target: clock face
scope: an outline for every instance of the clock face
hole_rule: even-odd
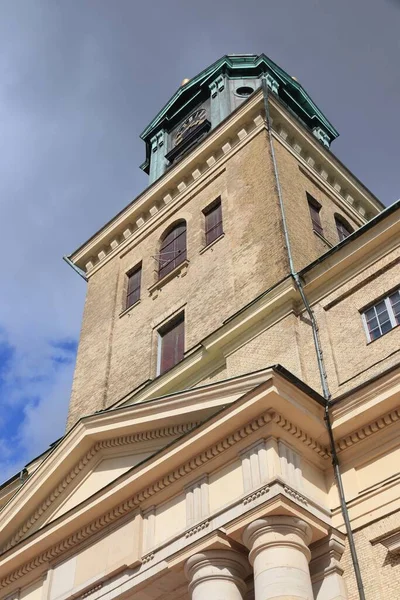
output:
[[[195,128],[206,120],[206,109],[198,109],[187,118],[179,127],[175,136],[175,146],[182,142],[185,137]]]

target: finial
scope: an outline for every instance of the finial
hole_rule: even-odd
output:
[[[190,80],[189,78],[184,78],[181,83],[180,87],[182,87],[187,84]]]

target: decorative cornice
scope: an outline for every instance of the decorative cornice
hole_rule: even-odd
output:
[[[268,485],[262,486],[264,487],[258,489],[244,497],[242,501],[244,506],[245,505],[246,505],[252,502],[253,502],[270,491],[270,486]]]
[[[180,424],[113,438],[100,441],[95,443],[56,487],[52,491],[42,503],[14,535],[4,546],[0,552],[5,552],[18,543],[27,533],[31,528],[44,514],[55,501],[78,475],[96,455],[101,450],[143,442],[181,435],[190,431],[199,424],[196,422]]]
[[[79,596],[79,600],[83,600],[85,598],[89,596],[95,592],[100,590],[103,586],[103,583],[99,583],[85,592],[81,595]]]
[[[249,139],[264,128],[264,118],[260,113],[254,117],[254,109],[252,115],[247,118],[245,124],[239,123],[234,131],[229,131],[229,141],[226,141],[226,135],[216,148],[215,140],[210,140],[206,138],[204,151],[211,141],[214,147],[201,157],[196,157],[195,168],[189,165],[180,179],[176,176],[168,188],[168,193],[164,190],[154,197],[146,207],[142,206],[139,213],[126,217],[130,222],[126,220],[115,226],[115,232],[111,240],[102,246],[97,248],[83,267],[85,272],[89,275],[110,255],[114,254],[126,246],[140,229],[151,220],[154,221],[158,214],[175,199],[182,198],[193,191],[194,186],[198,184],[206,173],[211,173],[228,159],[230,155],[236,152],[241,144],[246,144],[245,137]],[[76,263],[82,260],[79,249],[72,260]],[[139,206],[135,207],[139,211]]]
[[[304,504],[307,505],[308,503],[307,499],[302,495],[295,490],[290,487],[286,485],[284,487],[284,491],[289,495],[295,499],[295,500]]]
[[[361,191],[352,179],[352,174],[334,164],[332,160],[332,155],[325,155],[321,148],[308,144],[304,133],[293,125],[280,108],[273,104],[273,118],[270,119],[274,135],[281,140],[286,147],[294,154],[303,165],[302,169],[314,174],[320,180],[321,184],[327,187],[334,196],[338,197],[351,211],[355,211],[356,215],[364,223],[380,212],[377,206],[378,201],[369,194],[367,190]]]
[[[316,441],[310,436],[279,413],[273,413],[273,421],[280,427],[289,433],[311,449],[319,455],[322,459],[328,459],[330,456],[328,449],[320,444]]]
[[[336,445],[339,453],[351,447],[396,422],[400,419],[400,409],[396,409],[364,426],[351,434],[340,439],[336,443]]]
[[[0,580],[0,588],[10,585],[26,574],[65,553],[102,529],[110,525],[130,512],[138,509],[142,503],[148,500],[165,488],[198,469],[209,461],[223,453],[267,424],[273,422],[324,458],[328,458],[327,450],[320,445],[311,437],[281,415],[273,411],[268,411],[244,425],[184,463],[155,482],[132,496],[126,501],[99,517],[19,568]],[[161,436],[150,431],[149,435]],[[147,433],[131,436],[135,438]],[[117,441],[124,438],[116,438]],[[164,428],[169,430],[174,428]]]
[[[185,533],[185,537],[188,538],[208,528],[210,524],[210,522],[208,518],[200,523],[192,527]]]
[[[142,557],[142,564],[146,564],[150,562],[154,559],[154,552],[149,553]]]

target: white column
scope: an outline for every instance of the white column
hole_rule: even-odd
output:
[[[186,576],[189,580],[189,590],[192,600],[242,600],[246,590],[246,586],[244,579],[249,571],[249,566],[246,556],[232,550],[208,550],[194,555],[187,560],[185,566],[185,572]]]
[[[255,600],[314,600],[308,563],[311,555],[308,545],[311,539],[311,529],[306,522],[298,518],[287,516],[271,516],[255,521],[247,526],[243,534],[243,541],[250,551],[249,558],[254,570],[254,582]]]
[[[348,596],[343,576],[343,570],[340,566],[339,562],[344,551],[345,547],[344,536],[338,532],[331,532],[330,536],[313,545],[311,550],[312,556],[310,564],[310,570],[315,600],[347,600]]]

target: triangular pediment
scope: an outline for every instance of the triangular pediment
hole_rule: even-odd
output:
[[[135,450],[124,454],[106,453],[99,457],[94,456],[87,468],[82,469],[77,481],[71,487],[66,489],[66,493],[60,495],[59,501],[54,503],[52,510],[48,511],[47,517],[43,521],[41,520],[40,525],[44,525],[56,519],[60,516],[71,510],[116,479],[127,471],[145,460],[160,448],[160,444],[156,445],[153,442],[152,447],[142,448],[135,448]]]
[[[147,402],[122,407],[84,418],[55,446],[33,473],[0,511],[0,555],[22,543],[28,543],[28,538],[34,535],[47,535],[47,531],[64,527],[72,528],[81,526],[81,515],[88,515],[94,505],[99,507],[118,500],[113,491],[116,487],[121,490],[121,497],[125,494],[126,478],[132,476],[153,479],[153,462],[163,461],[163,456],[178,439],[184,442],[195,428],[254,388],[266,381],[271,375],[270,368],[235,379],[223,381],[165,396]]]
[[[43,463],[0,513],[2,517],[0,528],[2,543],[0,549],[0,554],[16,545],[30,535],[70,512],[115,481],[125,473],[143,463],[175,439],[192,430],[197,423],[190,422],[160,427],[102,439],[95,441],[88,432],[83,432],[74,448],[68,442],[68,435],[59,446]],[[8,513],[12,515],[12,508],[19,508],[15,518],[7,522]]]

